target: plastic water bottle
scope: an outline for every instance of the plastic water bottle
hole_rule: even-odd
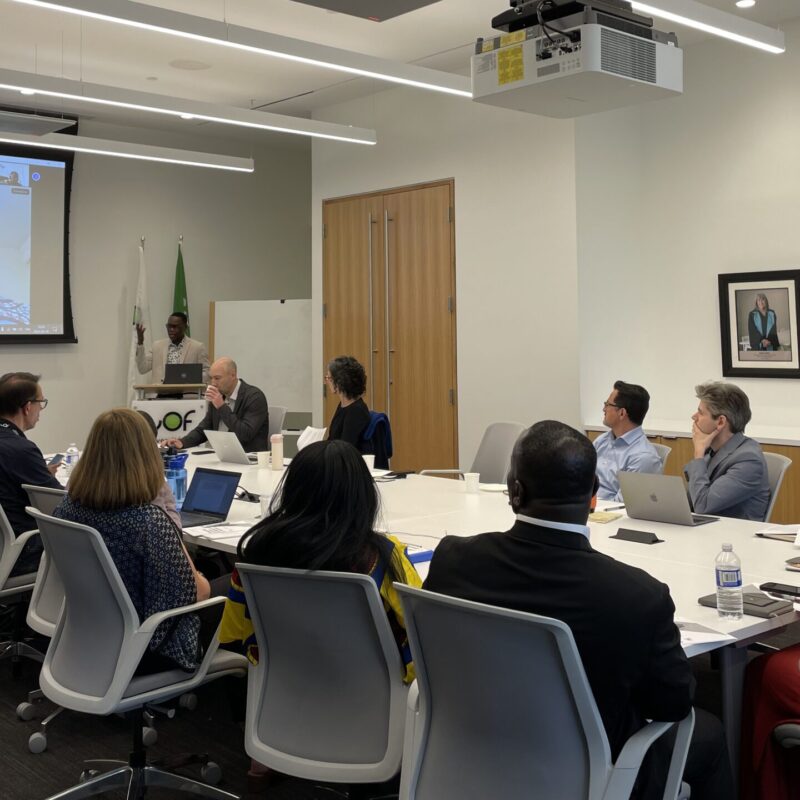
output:
[[[722,545],[722,550],[715,560],[717,606],[719,617],[727,619],[741,619],[743,612],[743,597],[741,567],[741,563],[738,557],[734,552],[731,544],[727,543]]]
[[[273,470],[283,470],[283,434],[273,434],[271,437],[271,461]]]
[[[65,451],[64,466],[64,474],[68,478],[79,458],[79,451],[77,446],[75,443],[71,443]]]

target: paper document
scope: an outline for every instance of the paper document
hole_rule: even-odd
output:
[[[603,524],[613,521],[622,517],[623,514],[605,511],[596,511],[591,513],[590,513],[588,518],[590,522],[602,523]]]
[[[800,525],[795,524],[787,525],[776,525],[766,525],[755,533],[756,537],[792,542],[796,547],[800,547]]]
[[[323,440],[326,432],[328,428],[314,428],[309,426],[305,428],[298,438],[297,443],[297,447],[298,451],[302,449],[309,444]]]
[[[696,645],[719,642],[734,641],[735,637],[706,627],[696,623],[675,618],[675,623],[680,632],[681,640],[681,645],[685,649],[692,645]]]
[[[217,525],[199,526],[189,530],[193,536],[208,539],[212,541],[238,539],[255,524],[255,520],[251,520],[234,523],[221,523]]]

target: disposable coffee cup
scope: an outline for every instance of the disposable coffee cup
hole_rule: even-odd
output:
[[[362,456],[369,470],[373,471],[375,467],[375,454],[365,455]]]
[[[472,494],[477,494],[480,490],[479,486],[480,478],[480,473],[464,473],[465,492]]]
[[[259,451],[257,455],[257,462],[259,467],[270,467],[270,455],[269,451]]]

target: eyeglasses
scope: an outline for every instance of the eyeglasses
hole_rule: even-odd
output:
[[[330,374],[326,374],[325,376],[324,374],[323,380],[327,382],[332,382],[333,379],[331,375]]]
[[[620,408],[622,407],[616,404],[604,400],[603,407],[604,410],[609,407],[616,408]]]
[[[42,410],[46,408],[48,403],[48,400],[44,398],[40,399],[33,399],[27,402],[34,403],[39,403],[40,405]]]

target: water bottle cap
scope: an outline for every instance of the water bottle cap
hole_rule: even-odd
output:
[[[727,551],[732,551],[732,544],[728,543],[723,543],[722,546],[722,551],[729,552]]]

